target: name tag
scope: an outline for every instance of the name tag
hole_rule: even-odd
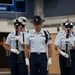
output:
[[[35,36],[31,36],[29,37],[33,37]]]
[[[45,35],[41,35],[41,37],[45,37]]]

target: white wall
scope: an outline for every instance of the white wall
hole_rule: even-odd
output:
[[[61,22],[66,19],[68,18],[66,17],[69,17],[69,20],[73,20],[71,21],[75,22],[75,15],[69,15],[69,16],[65,16],[53,17],[43,18],[45,19],[45,23],[44,21],[43,25],[47,25],[60,24],[60,28],[59,26],[60,30],[62,29],[61,26]],[[51,27],[45,28],[43,28],[47,30],[51,33],[58,33],[56,25],[55,27]],[[29,23],[27,27],[31,29],[33,29],[33,25]],[[75,30],[75,24],[73,30],[74,32]]]
[[[12,25],[8,25],[8,20],[6,19],[0,19],[0,32],[10,32],[14,30],[13,26]]]
[[[11,20],[7,19],[0,19],[0,32],[10,32],[14,30],[14,28],[12,24],[10,24]],[[45,25],[47,25],[50,24],[48,25],[55,24],[60,24],[62,21],[63,20],[67,18],[67,16],[62,16],[60,17],[55,17],[43,18],[47,21],[44,22]],[[57,33],[57,27],[52,27],[54,28],[49,27],[44,29],[51,31],[49,32],[53,33]],[[30,19],[29,21],[28,19],[26,28],[31,29],[33,29],[33,25],[30,23]],[[71,19],[74,23],[75,21],[75,15],[69,16],[70,17],[70,21]],[[75,32],[75,28],[74,26],[74,30]]]

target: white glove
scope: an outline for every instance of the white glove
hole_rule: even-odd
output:
[[[22,38],[19,36],[15,36],[15,40],[19,40],[21,43],[22,45],[23,43]]]
[[[29,66],[29,60],[30,59],[26,58],[25,57],[26,65]]]
[[[66,58],[70,57],[69,56],[68,54],[62,51],[59,53]]]
[[[50,58],[48,58],[48,67],[51,63],[52,65],[52,59]]]
[[[17,54],[21,53],[16,49],[10,49],[10,51],[16,54]]]

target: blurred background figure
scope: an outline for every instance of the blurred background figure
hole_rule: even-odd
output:
[[[28,30],[25,28],[27,24],[27,18],[25,17],[19,17],[19,20],[20,18],[23,22],[22,23],[22,30],[21,28],[22,34],[23,42],[25,42],[25,39],[28,32],[29,34],[29,30]],[[25,75],[28,75],[28,66],[26,64],[25,60],[24,60],[25,63],[24,68]],[[24,53],[23,51],[24,59],[26,58],[25,57]]]
[[[55,42],[57,42],[57,40],[58,40],[60,36],[65,34],[65,23],[67,20],[67,19],[61,22],[62,31],[61,29],[60,33],[59,31],[55,39]],[[56,50],[56,45],[55,48]]]
[[[27,75],[25,69],[26,71],[25,62],[24,50],[25,46],[24,48],[24,42],[23,41],[21,29],[22,29],[22,20],[18,18],[19,19],[15,19],[13,20],[15,31],[11,32],[8,36],[6,40],[5,47],[6,50],[10,52],[10,65],[11,75]],[[18,60],[19,54],[20,54],[22,61],[23,62],[18,62]],[[16,34],[17,34],[17,35],[16,36]]]
[[[75,50],[74,49],[75,49],[74,41],[70,39],[73,39],[73,37],[75,37],[75,35],[72,33],[73,31],[72,30],[73,30],[73,23],[72,22],[67,20],[64,24],[65,25],[65,28],[64,29],[65,29],[65,31],[64,34],[62,34],[58,37],[59,39],[56,38],[54,43],[55,44],[55,48],[59,52],[59,65],[60,65],[60,72],[61,72],[61,75],[74,75],[75,74],[74,68],[75,69]],[[66,63],[67,59],[70,59],[71,60],[71,66],[68,66],[66,65],[67,64],[67,62]],[[67,52],[67,51],[69,51]],[[67,37],[68,36],[68,37]],[[68,53],[69,52],[69,53]]]

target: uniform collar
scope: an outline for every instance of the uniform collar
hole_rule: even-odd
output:
[[[75,35],[73,31],[72,31],[70,35],[71,37]]]
[[[23,32],[23,33],[27,32],[26,28]]]
[[[73,30],[69,36],[71,37],[74,36],[73,32]],[[66,36],[66,32],[64,35]]]
[[[27,32],[27,29],[25,29],[24,32]]]
[[[16,32],[14,30],[14,36]],[[20,36],[22,33],[23,32],[20,32]]]
[[[42,34],[43,33],[42,29],[39,33],[40,34]],[[34,28],[33,33],[37,33]]]
[[[63,31],[62,29],[61,32],[65,33],[64,29]]]

